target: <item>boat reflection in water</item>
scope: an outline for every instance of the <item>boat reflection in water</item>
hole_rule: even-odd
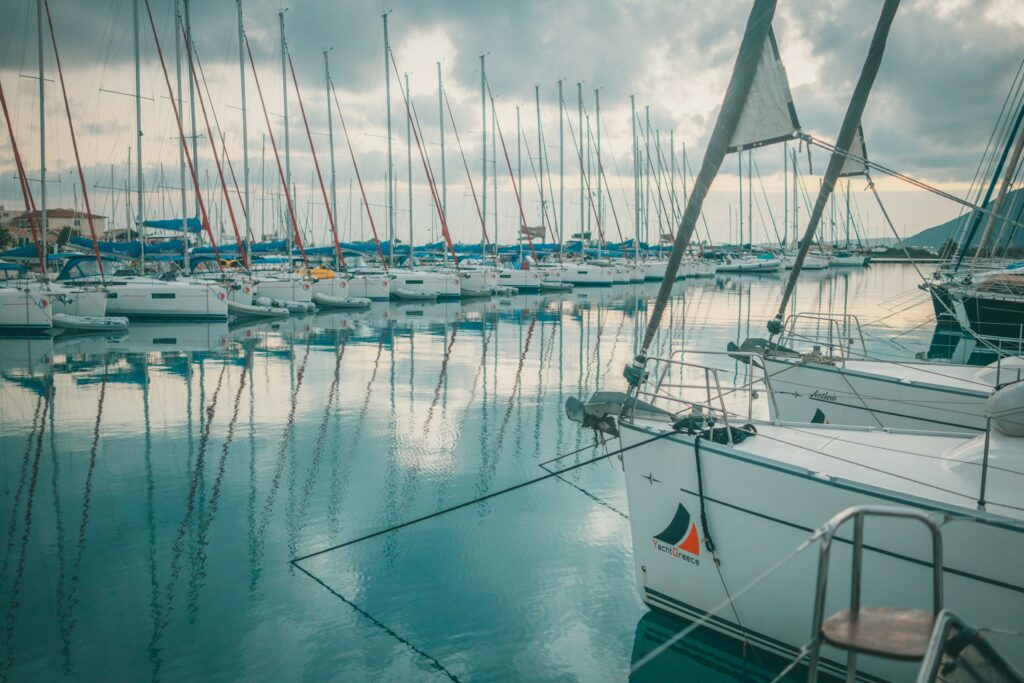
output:
[[[629,675],[630,683],[660,683],[666,681],[699,681],[703,683],[730,682],[767,683],[774,680],[789,662],[772,654],[709,629],[699,628],[673,644],[660,654]],[[631,659],[631,666],[670,640],[692,623],[655,611],[649,611],[637,622]],[[781,681],[806,681],[806,669],[795,669]],[[819,679],[825,681],[830,680],[824,676]]]

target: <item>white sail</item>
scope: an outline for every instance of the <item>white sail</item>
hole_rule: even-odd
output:
[[[773,30],[769,29],[768,40],[764,42],[752,84],[737,125],[730,142],[727,152],[765,145],[790,139],[800,128],[785,69],[782,63]]]
[[[858,126],[857,131],[855,135],[847,156],[839,173],[839,177],[845,177],[867,175],[868,171],[867,163],[867,155],[862,124]]]

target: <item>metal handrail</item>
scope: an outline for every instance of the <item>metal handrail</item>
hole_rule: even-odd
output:
[[[785,346],[788,340],[791,344],[793,340],[808,341],[812,343],[824,344],[830,350],[839,349],[844,363],[849,352],[848,347],[853,347],[854,339],[851,334],[855,331],[860,344],[862,357],[867,357],[866,343],[858,316],[846,313],[839,314],[811,312],[799,312],[788,316],[785,322],[783,331],[779,339],[779,344]],[[827,333],[823,339],[821,335],[809,336],[797,333],[797,325],[799,321],[827,322]]]
[[[837,514],[822,527],[823,534],[820,550],[813,617],[808,672],[809,683],[817,681],[828,578],[831,546],[836,533],[840,527],[850,519],[854,519],[853,565],[851,576],[850,611],[854,613],[860,611],[864,520],[867,516],[910,519],[919,521],[928,528],[932,536],[933,558],[933,610],[937,616],[942,610],[943,583],[942,570],[942,538],[939,526],[928,514],[913,509],[866,505],[851,507]],[[848,680],[852,680],[856,670],[856,653],[849,650],[847,660]]]
[[[1003,680],[1024,683],[1024,677],[1008,662],[973,628],[955,613],[948,609],[943,609],[937,616],[928,647],[918,672],[917,683],[934,683],[939,680],[940,669],[946,649],[946,644],[952,639],[954,630],[970,638],[964,648],[969,645],[976,649],[997,669]]]
[[[753,372],[751,372],[749,381],[741,385],[727,387],[725,395],[747,390],[748,399],[748,409],[747,420],[753,419],[752,413],[755,385],[759,383],[763,383],[769,400],[775,409],[775,414],[779,414],[778,407],[775,403],[775,392],[771,385],[770,377],[764,362],[764,354],[759,352],[739,351],[713,351],[678,349],[671,352],[668,359],[657,359],[663,362],[674,364],[685,364],[692,367],[709,368],[717,372],[726,370],[675,359],[686,355],[695,356],[726,356],[733,359],[745,358],[748,366],[752,368],[759,367],[762,371],[762,376],[756,379]],[[753,362],[759,360],[760,364]]]

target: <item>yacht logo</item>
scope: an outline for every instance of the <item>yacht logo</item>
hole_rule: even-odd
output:
[[[699,565],[700,543],[696,525],[688,511],[682,504],[678,504],[677,509],[672,519],[666,528],[652,538],[652,544],[654,548],[695,565]]]

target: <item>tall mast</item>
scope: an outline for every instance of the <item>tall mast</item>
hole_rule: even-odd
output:
[[[582,235],[585,231],[585,220],[586,212],[584,208],[584,162],[582,154],[582,136],[584,135],[583,118],[582,83],[578,81],[577,85],[578,103],[578,128],[581,132],[580,144],[581,144],[580,150],[581,154],[579,158],[580,166],[580,188],[579,192],[580,204],[580,227],[579,231]]]
[[[384,57],[386,104],[387,148],[387,167],[386,180],[387,186],[386,199],[386,207],[388,223],[388,239],[389,247],[388,260],[393,267],[394,262],[395,215],[394,210],[394,175],[392,141],[391,91],[390,84],[390,50],[388,30],[388,12],[382,13],[384,44]]]
[[[244,58],[244,32],[243,23],[242,0],[236,0],[238,21],[239,58],[241,97],[243,164],[243,187],[244,204],[243,209],[245,224],[245,242],[248,252],[246,261],[251,263],[251,252],[253,237],[250,215],[250,173],[248,147],[247,111],[246,84]]]
[[[43,0],[37,0],[38,65],[39,110],[40,144],[40,202],[39,207],[40,215],[41,237],[38,249],[42,252],[39,256],[42,270],[46,272],[47,245],[48,227],[46,175],[46,148],[45,111],[45,94],[43,34]],[[23,177],[21,181],[27,185],[28,179]]]
[[[486,132],[487,126],[487,118],[485,70],[485,55],[481,54],[480,58],[481,100],[482,108],[481,119],[482,123],[481,127],[482,135],[482,176],[481,209],[483,225],[483,232],[486,232],[487,208],[487,140]],[[481,247],[481,254],[485,247],[482,236]],[[495,256],[497,259],[497,238],[495,241]]]
[[[187,221],[187,202],[185,168],[184,145],[178,144],[179,158],[180,207],[181,213],[182,251],[184,269],[186,273],[190,271],[189,262],[189,251]],[[181,63],[182,51],[181,38],[183,26],[179,3],[175,0],[175,45],[177,97],[179,104],[183,102]]]
[[[747,185],[748,199],[748,210],[747,214],[748,222],[748,243],[753,244],[753,213],[752,198],[753,176],[753,169],[752,150],[748,150],[747,161],[747,169],[748,181]]]
[[[597,184],[597,212],[598,222],[600,226],[604,226],[604,221],[602,201],[602,185],[601,180],[603,171],[601,157],[601,135],[600,108],[599,89],[594,89],[595,107],[596,145],[596,168],[598,181]]]
[[[330,195],[331,199],[331,211],[336,221],[338,216],[337,209],[336,166],[333,139],[333,120],[330,103],[330,92],[331,82],[329,70],[328,51],[326,48],[323,52],[324,62],[325,84],[325,97],[327,112],[330,165],[331,174],[330,179],[331,191]]]
[[[784,190],[783,194],[784,200],[784,209],[782,219],[784,243],[789,247],[788,206],[789,197],[788,192],[788,176],[789,172],[788,151],[788,142],[784,140],[783,149],[784,164],[783,168],[784,174]]]
[[[187,73],[190,100],[191,140],[191,153],[192,163],[198,176],[197,133],[195,98],[195,80],[191,68]],[[187,63],[191,63],[193,50],[190,16],[190,0],[183,0],[185,29],[185,47]],[[195,215],[199,216],[199,202],[198,193],[194,193]]]
[[[535,96],[537,120],[537,144],[539,165],[540,179],[541,224],[544,225],[544,219],[546,215],[545,208],[544,185],[544,155],[542,154],[543,146],[543,134],[541,122],[541,115],[539,91],[539,84],[535,86]],[[520,173],[520,188],[522,188],[521,171]]]
[[[408,246],[409,252],[408,259],[409,267],[413,266],[413,204],[412,155],[411,151],[412,143],[411,131],[412,119],[411,115],[407,115],[407,164],[408,196],[408,228],[409,232],[408,241]],[[404,74],[406,97],[409,97],[409,87],[408,74]]]
[[[441,67],[441,63],[437,61],[438,85],[439,120],[440,140],[441,166],[441,195],[442,211],[447,217],[447,189],[446,172],[444,122],[442,72]]]
[[[847,178],[845,200],[846,208],[845,231],[845,246],[848,250],[850,247],[850,226],[852,215],[851,217],[850,196],[850,182]]]
[[[141,93],[140,52],[139,19],[139,0],[133,0],[133,25],[135,69],[136,129],[136,145],[137,201],[136,230],[140,245],[140,274],[145,274],[145,252],[144,217],[142,155]]]
[[[496,108],[492,97],[491,116],[491,140],[492,162],[495,168],[492,174],[493,205],[495,245],[496,250],[499,243],[498,234],[498,202],[497,179],[497,162],[496,145],[497,141],[496,128]],[[511,177],[511,168],[509,171]]]
[[[563,80],[558,80],[558,92],[559,132],[559,230],[560,242],[564,237],[564,128],[564,113]]]
[[[743,238],[743,158],[742,149],[737,152],[739,200],[738,225],[738,237],[737,244],[742,246]]]
[[[640,207],[639,162],[638,158],[639,152],[639,147],[637,139],[636,124],[636,112],[635,95],[630,95],[633,163],[634,207],[634,217],[635,233],[638,239],[640,238]]]
[[[650,113],[650,105],[645,105],[645,150],[644,148],[645,163],[643,167],[643,172],[645,179],[645,199],[644,203],[645,209],[644,219],[645,225],[645,232],[649,235],[650,226],[651,192],[651,181],[650,174],[652,166],[651,161],[651,136]],[[661,232],[659,229],[658,241],[660,244],[661,236]]]
[[[520,113],[520,107],[516,104],[516,121],[517,143],[517,167],[518,185],[522,189],[522,135]],[[543,163],[541,159],[540,163],[541,165],[541,191],[542,195],[541,204],[541,224],[543,227],[544,221],[543,180]],[[519,252],[520,263],[522,261],[522,229],[527,227],[522,225],[518,232]],[[539,103],[539,86],[535,86],[535,93]],[[538,140],[541,134],[538,130]]]
[[[287,86],[288,80],[286,60],[287,52],[287,45],[285,37],[284,10],[278,12],[281,55],[282,79],[282,88],[284,127],[284,173],[285,177],[284,190],[290,202],[293,196],[290,168],[290,141],[288,119],[288,99]],[[289,272],[292,267],[292,255],[293,241],[292,231],[287,231],[286,247],[287,251],[287,265]],[[298,230],[297,223],[293,229]]]
[[[674,151],[674,129],[670,129],[669,134],[670,151],[669,154],[670,196],[675,197],[675,165],[676,163]],[[673,200],[670,204],[671,213],[670,224],[670,229],[674,231],[677,219],[677,203]]]
[[[799,238],[799,218],[798,185],[798,172],[796,150],[791,150],[791,157],[793,178],[792,187],[792,210],[794,238],[798,252],[802,247]]]

